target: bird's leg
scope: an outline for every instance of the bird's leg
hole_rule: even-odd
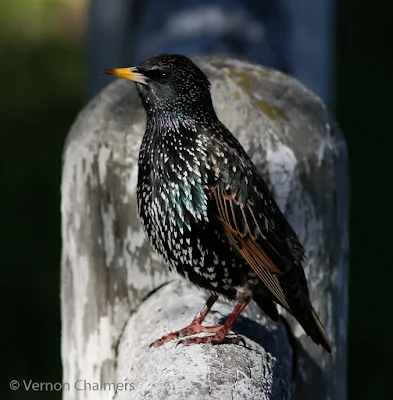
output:
[[[189,336],[197,333],[204,332],[217,332],[222,326],[206,327],[201,325],[203,321],[217,299],[217,295],[211,295],[208,299],[206,303],[191,323],[190,325],[176,332],[173,332],[157,340],[150,344],[150,347],[158,347],[169,341],[182,337]]]
[[[250,300],[248,298],[247,300],[239,301],[235,308],[228,318],[224,325],[210,328],[215,328],[209,332],[216,332],[215,335],[208,336],[204,337],[190,338],[182,340],[179,343],[183,344],[184,346],[188,346],[192,344],[199,344],[210,343],[214,345],[227,343],[232,344],[238,344],[245,341],[241,338],[237,337],[233,337],[227,338],[226,335],[240,314],[248,304]]]

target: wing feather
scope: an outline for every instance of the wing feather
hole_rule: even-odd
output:
[[[238,164],[235,156],[231,158],[230,150],[225,149],[221,152],[226,156],[227,162],[220,164],[220,158],[215,156],[215,182],[210,184],[209,197],[216,211],[216,215],[231,242],[251,267],[271,293],[277,302],[288,310],[291,310],[279,279],[287,270],[289,259],[292,255],[292,249],[296,249],[298,254],[293,254],[293,260],[302,260],[305,255],[304,249],[298,241],[295,234],[285,220],[273,199],[265,184],[260,179],[258,174],[249,174],[250,166],[245,168]],[[231,175],[231,169],[237,172]]]
[[[259,278],[271,295],[270,301],[274,300],[295,316],[307,333],[319,345],[325,348],[329,352],[333,352],[327,336],[310,302],[306,279],[302,265],[306,258],[306,253],[292,228],[281,212],[268,188],[249,158],[235,138],[223,130],[221,134],[211,135],[210,140],[212,147],[208,149],[214,169],[214,175],[210,176],[207,187],[209,200],[208,209],[211,217],[215,214],[230,242],[238,251]],[[275,311],[268,313],[275,317],[277,313],[274,306]]]

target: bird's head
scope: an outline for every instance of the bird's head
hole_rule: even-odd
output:
[[[152,58],[134,67],[112,69],[103,71],[103,73],[130,80],[135,82],[140,96],[147,113],[159,113],[163,115],[174,116],[196,116],[200,113],[214,112],[210,92],[210,83],[206,76],[191,60],[184,56],[172,54],[164,54]]]

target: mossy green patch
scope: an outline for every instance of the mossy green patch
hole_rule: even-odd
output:
[[[238,72],[234,72],[232,76],[236,84],[246,91],[249,91],[251,87],[256,81],[256,77],[250,73]]]
[[[266,102],[267,101],[260,100],[256,100],[252,103],[267,115],[270,119],[274,120],[278,118],[281,118],[289,122],[289,118],[286,114],[282,108],[273,105]]]
[[[222,69],[227,67],[228,58],[224,56],[216,56],[216,57],[209,61],[212,66],[219,69]]]

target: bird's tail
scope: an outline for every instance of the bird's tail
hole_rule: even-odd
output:
[[[315,311],[310,304],[310,308],[307,313],[303,318],[297,318],[300,323],[303,327],[305,331],[317,345],[325,349],[328,353],[333,354],[333,348],[329,340],[325,330]]]

